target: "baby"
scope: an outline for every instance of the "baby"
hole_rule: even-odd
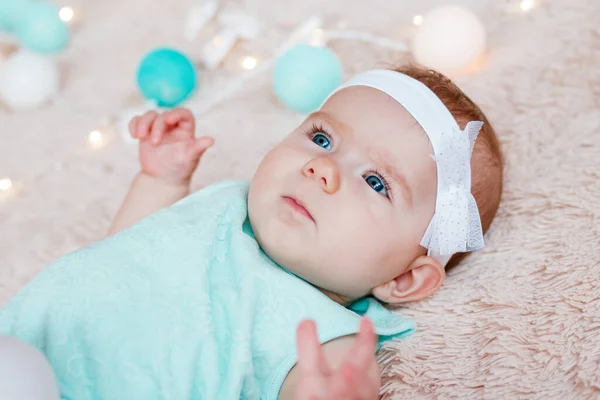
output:
[[[190,181],[203,153],[214,144],[211,137],[195,137],[194,118],[188,110],[178,109],[159,114],[153,111],[130,121],[130,135],[140,140],[140,169],[106,239],[68,255],[48,267],[0,310],[0,333],[16,337],[42,351],[52,367],[63,399],[377,399],[381,380],[374,352],[383,341],[407,335],[416,328],[413,322],[387,310],[382,304],[397,305],[430,297],[443,283],[446,269],[470,251],[483,247],[483,236],[496,214],[502,191],[502,158],[496,135],[480,108],[442,74],[411,65],[394,70],[374,70],[359,74],[332,93],[323,106],[267,154],[250,182],[220,182],[189,195]],[[3,384],[15,393],[28,387],[19,381],[31,379],[30,388],[43,378],[23,375]],[[40,363],[39,353],[30,348],[18,356],[24,370]],[[5,357],[13,372],[20,370]]]

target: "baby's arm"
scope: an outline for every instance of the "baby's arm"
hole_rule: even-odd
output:
[[[307,321],[302,322],[298,329],[298,363],[292,369],[284,381],[278,398],[285,400],[378,400],[381,382],[380,370],[375,357],[376,336],[369,320],[362,319],[360,334],[336,339],[322,345],[319,344],[314,323]]]
[[[191,177],[196,168],[203,153],[213,144],[214,140],[209,137],[195,138],[195,120],[190,111],[185,109],[176,109],[162,114],[152,111],[134,119],[128,124],[131,136],[140,140],[139,149],[139,155],[141,170],[136,176],[124,201],[109,229],[108,236],[112,235],[133,224],[160,209],[171,205],[189,194]]]
[[[163,208],[173,204],[189,194],[189,184],[169,184],[162,180],[152,176],[148,175],[143,172],[139,172],[134,179],[124,201],[114,219],[108,231],[108,236],[112,235],[133,224],[147,216]]]

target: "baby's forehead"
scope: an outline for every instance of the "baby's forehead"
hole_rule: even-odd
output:
[[[424,131],[415,119],[402,105],[385,93],[369,87],[356,86],[343,89],[336,93],[324,104],[319,113],[326,118],[333,127],[350,136],[364,147],[376,152],[390,153],[390,157],[402,157],[404,152],[431,147]]]
[[[378,90],[364,86],[353,86],[341,90],[326,101],[321,110],[329,115],[338,122],[360,133],[366,131],[373,131],[377,127],[377,132],[386,133],[404,132],[415,129],[423,131],[414,117],[399,103],[389,95]]]

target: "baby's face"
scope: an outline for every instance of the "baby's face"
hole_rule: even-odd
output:
[[[426,252],[419,244],[433,215],[436,195],[436,166],[430,156],[433,150],[422,128],[402,106],[381,91],[365,87],[349,87],[338,92],[270,152],[261,163],[251,183],[249,195],[249,216],[255,235],[262,248],[275,262],[321,289],[352,299],[366,295],[375,287],[392,279],[404,272],[415,258]]]

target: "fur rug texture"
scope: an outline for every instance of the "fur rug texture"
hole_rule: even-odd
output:
[[[488,32],[487,53],[478,71],[453,77],[471,98],[478,102],[498,132],[506,158],[505,189],[499,214],[487,236],[487,248],[470,256],[450,272],[442,289],[429,299],[403,307],[398,311],[418,321],[418,331],[411,337],[385,346],[380,355],[384,382],[381,395],[386,399],[600,399],[600,27],[600,1],[537,0],[538,7],[527,13],[505,13],[505,0],[465,0],[453,2],[469,7],[482,19]],[[146,51],[161,45],[175,46],[197,55],[204,41],[212,37],[215,27],[208,27],[194,43],[183,39],[183,21],[195,0],[161,1],[74,0],[68,3],[82,12],[69,49],[58,57],[64,76],[60,101],[29,112],[14,112],[0,106],[0,175],[13,178],[14,192],[0,196],[0,305],[52,260],[103,237],[138,167],[136,144],[125,141],[116,129],[104,128],[105,144],[93,150],[87,143],[88,132],[106,125],[107,117],[142,104],[133,79],[139,61]],[[314,13],[322,16],[330,28],[344,20],[348,28],[402,40],[410,35],[412,18],[443,1],[299,0],[292,1],[248,0],[244,2],[269,28],[260,39],[241,42],[218,71],[202,73],[201,100],[217,95],[225,83],[241,73],[240,60],[248,54],[267,59],[295,25]],[[214,135],[217,145],[206,154],[192,184],[196,188],[223,179],[249,178],[265,152],[304,119],[278,103],[272,92],[269,72],[255,77],[231,98],[208,112],[199,120],[198,133]],[[331,47],[341,57],[347,76],[379,65],[406,62],[411,56],[354,41],[335,41]]]

